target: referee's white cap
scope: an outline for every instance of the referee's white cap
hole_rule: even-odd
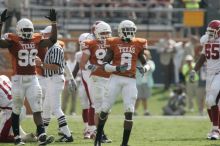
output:
[[[39,31],[42,33],[51,33],[52,27],[53,26],[48,26],[46,27],[42,30]]]

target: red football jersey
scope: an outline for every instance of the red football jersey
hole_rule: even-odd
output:
[[[90,60],[89,58],[90,63],[98,66],[102,66],[103,64],[103,60],[106,54],[106,49],[104,45],[104,44],[101,43],[96,40],[87,40],[83,43],[85,43],[83,47],[83,50],[88,49],[90,53]],[[104,71],[103,69],[100,68],[96,69],[93,73],[92,71],[91,75],[94,75],[108,78],[110,75],[110,73]]]
[[[119,75],[124,76],[131,77],[135,78],[136,70],[136,63],[138,59],[139,55],[139,54],[142,50],[147,48],[147,41],[146,39],[138,38],[133,38],[132,41],[128,42],[125,42],[121,40],[121,38],[116,37],[114,38],[110,38],[106,40],[106,44],[107,48],[112,50],[114,54],[114,56],[112,61],[112,65],[116,66],[126,64],[128,64],[128,68],[127,71],[123,72],[115,72],[113,73]]]
[[[36,74],[36,68],[35,70],[36,65],[35,61],[36,55],[38,54],[39,44],[40,40],[41,42],[42,36],[39,34],[34,34],[32,39],[28,40],[24,40],[17,35],[15,34],[9,33],[5,35],[5,39],[11,42],[12,43],[12,47],[8,48],[10,53],[12,57],[12,60],[13,74],[22,75],[32,75]]]

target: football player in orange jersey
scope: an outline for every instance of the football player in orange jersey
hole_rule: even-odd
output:
[[[19,122],[19,116],[21,112],[21,109],[23,105],[24,98],[26,97],[31,107],[33,114],[33,118],[37,128],[37,134],[39,145],[45,145],[54,141],[54,136],[47,137],[43,123],[41,115],[42,109],[42,91],[37,78],[36,73],[36,66],[35,59],[38,52],[40,48],[44,48],[55,43],[57,40],[56,14],[56,12],[54,9],[51,9],[49,15],[50,16],[45,16],[52,22],[52,36],[48,39],[43,39],[41,35],[37,34],[34,34],[34,30],[33,23],[29,19],[25,18],[22,19],[17,22],[16,30],[16,34],[10,33],[6,34],[4,40],[2,37],[0,40],[0,48],[8,48],[9,51],[12,57],[13,76],[12,77],[12,90],[13,104],[12,111],[13,109],[12,116],[12,125],[14,136],[15,141],[15,145],[24,145],[25,143],[21,140],[19,128],[20,123]],[[0,26],[1,31],[3,23],[11,16],[7,16],[7,8],[1,13]]]
[[[95,32],[94,30],[95,38],[97,39],[91,40],[86,40],[83,42],[84,44],[82,48],[83,54],[80,63],[80,68],[82,69],[91,70],[91,73],[89,83],[89,91],[94,102],[95,112],[95,118],[96,126],[98,123],[98,115],[100,114],[101,108],[102,103],[106,92],[107,90],[106,85],[109,79],[110,73],[107,72],[102,69],[103,61],[107,51],[105,46],[105,42],[107,38],[111,37],[111,32],[112,34],[111,28],[108,23],[103,22],[101,22],[95,26]],[[103,142],[110,142],[112,141],[108,140],[103,141],[103,135],[100,141]],[[89,64],[87,63],[89,60]]]
[[[95,33],[94,35],[95,27],[95,26],[104,21],[97,20],[99,21],[95,21],[91,28],[91,33],[84,33],[79,36],[79,43],[80,51],[76,52],[75,56],[76,60],[76,64],[72,73],[74,77],[74,79],[79,71],[80,71],[81,81],[81,83],[79,87],[79,91],[80,99],[82,107],[82,115],[85,126],[83,134],[84,134],[84,139],[94,139],[94,138],[96,134],[96,128],[94,119],[95,111],[93,104],[93,100],[89,92],[89,88],[88,84],[90,79],[90,75],[91,71],[89,70],[80,70],[79,65],[83,53],[82,50],[83,42],[86,40],[94,40],[95,38]],[[102,140],[106,142],[108,141],[108,138],[103,133],[103,138]]]
[[[132,117],[137,96],[136,79],[135,80],[136,66],[138,58],[143,65],[143,67],[137,67],[141,73],[148,71],[151,67],[147,64],[147,60],[144,54],[144,49],[147,49],[147,40],[140,38],[135,38],[135,34],[137,29],[135,24],[129,20],[124,20],[119,24],[118,29],[118,33],[119,37],[108,38],[106,41],[107,52],[105,57],[103,60],[103,67],[106,72],[112,72],[112,73],[107,86],[108,90],[107,94],[102,103],[101,112],[99,116],[99,123],[97,129],[96,139],[94,145],[95,146],[101,146],[101,133],[103,129],[109,112],[116,99],[120,92],[123,98],[125,115],[124,126],[123,138],[121,146],[128,146],[128,143],[133,123]]]

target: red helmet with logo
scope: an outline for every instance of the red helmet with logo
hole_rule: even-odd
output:
[[[219,38],[220,36],[220,20],[212,20],[208,25],[206,32],[207,36],[208,34],[209,40],[213,40]]]

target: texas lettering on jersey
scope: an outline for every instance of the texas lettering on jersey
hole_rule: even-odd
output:
[[[23,40],[15,34],[12,34],[10,33],[5,36],[5,39],[9,41],[12,45],[12,47],[8,48],[10,53],[12,57],[12,60],[13,74],[24,75],[31,75],[36,74],[35,69],[36,63],[35,65],[35,60],[36,56],[38,53],[39,46],[38,45],[41,40],[42,36],[39,34],[34,34],[32,39],[28,40]]]
[[[127,42],[122,41],[120,38],[109,38],[108,40],[107,38],[106,44],[107,48],[112,50],[114,54],[114,57],[112,63],[115,66],[126,64],[128,64],[128,68],[127,71],[123,72],[114,72],[114,74],[130,77],[135,77],[136,71],[136,63],[138,59],[140,52],[147,48],[147,39],[135,38],[131,40],[133,41]]]

